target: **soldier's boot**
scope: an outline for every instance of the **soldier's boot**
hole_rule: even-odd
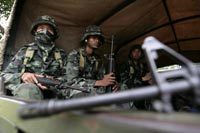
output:
[[[31,99],[40,100],[44,99],[44,97],[42,93],[42,92],[38,86],[32,83],[24,83],[20,84],[15,92],[14,96],[17,97],[27,99]]]

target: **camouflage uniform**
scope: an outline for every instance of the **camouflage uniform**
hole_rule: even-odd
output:
[[[92,56],[88,57],[86,51],[86,39],[90,36],[94,36],[92,35],[98,36],[101,44],[105,43],[104,42],[104,38],[103,34],[98,26],[93,25],[89,25],[86,29],[86,30],[81,40],[82,48],[78,49],[79,50],[74,50],[70,53],[69,53],[67,61],[67,81],[72,82],[74,86],[83,87],[91,91],[91,93],[89,94],[74,90],[70,90],[70,94],[69,96],[70,98],[75,97],[80,97],[90,95],[100,94],[105,93],[105,87],[102,87],[94,88],[95,81],[98,80],[103,79],[103,78],[105,74],[105,69],[103,61],[99,56],[94,53],[93,52]]]
[[[142,77],[148,72],[146,68],[147,68],[144,64],[139,61],[137,66],[134,64],[132,59],[131,59],[130,55],[134,49],[135,49],[140,46],[135,45],[130,51],[129,56],[130,59],[121,65],[120,70],[120,82],[126,85],[128,87],[124,87],[130,89],[139,87],[143,86],[148,85],[148,83],[143,81],[142,82]],[[146,107],[150,104],[149,102],[145,100],[146,101],[135,101],[129,102],[129,107],[135,109],[135,108],[140,109],[146,109],[150,107]],[[141,50],[140,47],[139,49]]]
[[[128,88],[131,88],[143,86],[145,85],[145,82],[142,81],[142,78],[147,72],[146,68],[145,70],[145,65],[141,63],[140,62],[137,66],[130,60],[126,61],[128,62],[123,63],[120,69],[120,81],[128,86]]]
[[[8,66],[3,72],[2,75],[4,76],[5,80],[5,87],[10,90],[11,90],[12,94],[12,95],[22,97],[19,95],[26,95],[20,93],[27,93],[25,92],[20,92],[20,87],[23,83],[22,84],[21,79],[22,74],[21,72],[23,68],[23,62],[25,57],[24,56],[27,49],[28,48],[30,48],[34,50],[35,52],[33,57],[26,65],[25,73],[26,72],[28,72],[42,75],[46,75],[50,76],[64,80],[65,72],[64,68],[61,68],[59,63],[58,60],[55,60],[54,53],[57,49],[58,50],[61,52],[62,59],[66,59],[66,56],[63,50],[58,49],[54,47],[52,49],[50,53],[46,53],[42,50],[40,49],[36,43],[32,43],[20,49],[17,53],[12,60],[12,61]],[[39,95],[41,95],[39,99],[42,99],[43,97],[41,94],[40,89],[34,84],[30,86],[35,86],[36,90],[32,90],[33,91],[37,91],[34,93],[39,93]],[[30,98],[34,97],[33,96],[33,92],[30,92]],[[31,90],[31,89],[26,89],[25,91],[31,91]],[[63,75],[63,78],[61,78],[61,75]],[[66,61],[64,61],[65,63],[66,65]],[[31,84],[33,83],[28,83]]]
[[[33,24],[31,33],[35,35],[35,42],[32,43],[25,46],[20,49],[14,57],[11,62],[8,66],[1,74],[5,79],[5,88],[9,90],[10,90],[12,95],[17,97],[29,99],[42,99],[47,98],[56,97],[57,93],[60,93],[54,88],[52,88],[52,91],[48,89],[49,90],[41,90],[36,84],[30,83],[23,83],[21,80],[21,76],[22,76],[24,72],[32,73],[40,75],[46,75],[51,76],[62,81],[66,81],[66,71],[64,66],[66,65],[66,55],[64,51],[55,47],[55,45],[53,41],[49,42],[42,41],[45,43],[39,42],[46,37],[41,35],[43,34],[39,32],[37,33],[33,32],[37,26],[41,23],[44,24],[44,23],[53,26],[55,35],[53,38],[54,41],[57,37],[57,33],[55,23],[53,20],[49,21],[49,19],[53,19],[51,17],[47,16],[41,16],[43,17],[39,17],[39,22],[37,21]],[[27,49],[35,51],[34,52],[32,58],[28,60],[28,61],[25,65],[24,63],[25,57]],[[62,65],[60,61],[55,59],[55,52],[59,52],[62,59]],[[46,31],[42,31],[40,32],[45,32]],[[51,43],[51,45],[48,44]]]
[[[105,93],[105,87],[102,87],[94,88],[95,81],[98,80],[102,79],[105,74],[105,69],[103,61],[99,56],[94,53],[93,54],[90,58],[88,58],[86,52],[85,47],[82,48],[77,50],[74,50],[70,53],[69,53],[67,61],[67,81],[71,81],[75,84],[72,84],[79,87],[83,87],[89,90],[91,90],[91,94],[83,93],[79,92],[81,91],[71,90],[70,95],[70,97],[77,97],[89,95],[100,94]],[[85,61],[84,68],[81,68],[80,65],[80,49],[82,54],[82,55],[85,59]],[[96,65],[96,61],[98,61],[98,66]]]

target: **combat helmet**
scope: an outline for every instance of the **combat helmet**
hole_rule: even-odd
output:
[[[89,25],[86,29],[84,34],[81,40],[81,44],[84,44],[86,39],[90,36],[95,35],[99,36],[100,41],[103,45],[104,41],[104,36],[100,28],[101,27],[99,27],[95,25]]]
[[[42,15],[44,16],[39,16],[36,20],[32,25],[31,30],[31,34],[34,35],[35,33],[35,31],[38,25],[43,24],[47,24],[51,26],[52,26],[54,33],[54,39],[58,38],[58,31],[57,26],[55,20],[51,17],[47,15]]]

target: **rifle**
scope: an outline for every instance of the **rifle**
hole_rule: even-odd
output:
[[[70,86],[73,84],[68,82],[69,83],[63,83],[57,80],[50,79],[48,78],[40,77],[36,77],[39,83],[45,86],[50,87],[52,86],[58,89],[68,89],[68,88],[81,91],[86,93],[90,93],[90,90],[87,90],[87,89],[74,86]]]
[[[130,89],[125,91],[95,96],[90,96],[76,99],[68,100],[61,100],[59,101],[53,100],[23,105],[22,106],[19,111],[19,115],[23,118],[30,118],[42,116],[46,116],[58,113],[64,111],[75,110],[86,109],[99,106],[120,103],[124,102],[125,103],[134,100],[141,100],[158,96],[162,97],[158,106],[154,108],[159,111],[168,112],[172,111],[171,100],[170,98],[172,94],[184,91],[190,90],[192,89],[195,95],[195,99],[196,103],[200,105],[200,70],[197,66],[187,59],[166,46],[154,38],[153,37],[149,37],[145,39],[142,49],[143,48],[145,50],[145,54],[149,63],[151,72],[156,84],[154,85],[143,87]],[[156,65],[155,61],[157,57],[157,53],[159,50],[163,50],[170,55],[179,62],[181,62],[183,67],[179,70],[166,72],[158,73],[156,69]],[[168,79],[177,77],[183,77],[178,80],[168,81]]]
[[[115,63],[113,50],[114,36],[115,35],[112,35],[111,46],[111,51],[109,57],[108,71],[108,73],[115,72]],[[112,92],[112,87],[114,86],[109,86],[106,88],[106,92]]]

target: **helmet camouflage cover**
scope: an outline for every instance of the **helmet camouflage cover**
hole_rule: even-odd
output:
[[[47,15],[43,15],[45,16],[39,16],[33,24],[31,28],[31,34],[34,35],[36,30],[38,26],[42,24],[46,24],[52,26],[54,33],[54,37],[55,35],[54,39],[56,39],[58,36],[58,31],[57,26],[55,20],[51,17]]]
[[[104,43],[104,36],[100,28],[101,27],[99,27],[95,25],[89,25],[86,29],[86,30],[81,40],[82,45],[84,42],[85,44],[85,39],[86,39],[90,36],[94,35],[99,36],[99,38],[102,44]]]

